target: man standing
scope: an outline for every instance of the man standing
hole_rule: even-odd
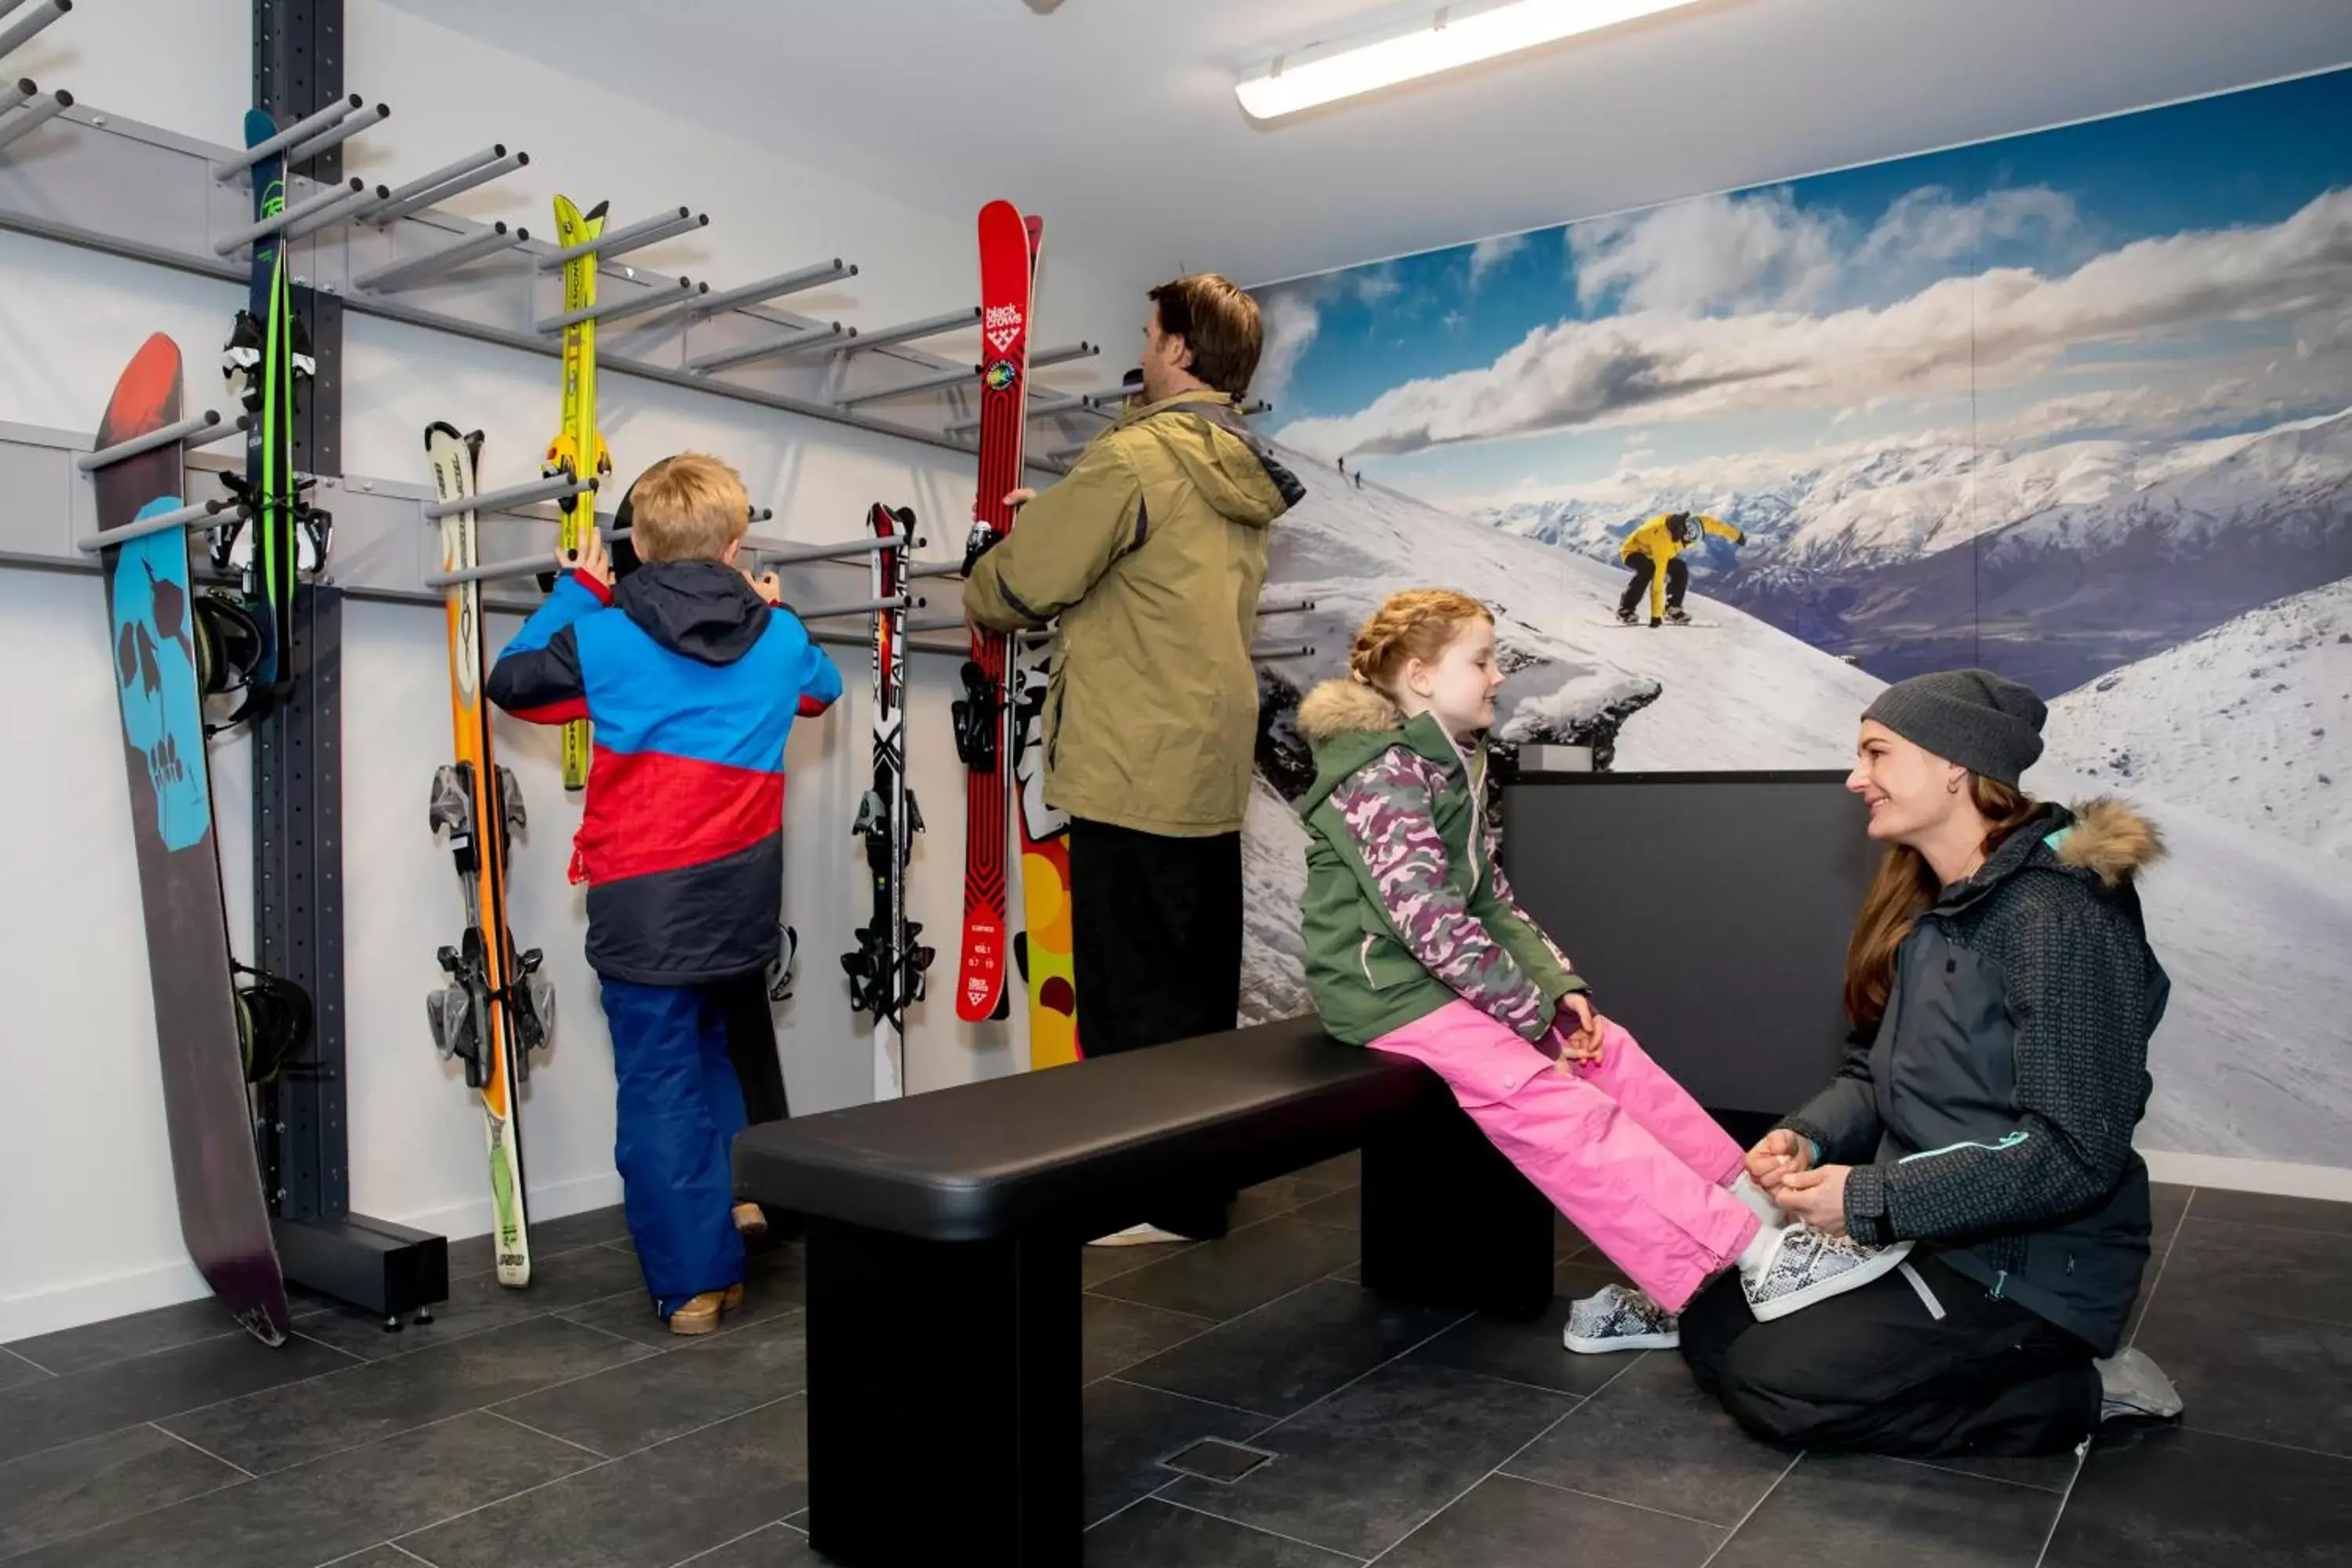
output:
[[[1239,1005],[1242,931],[1241,832],[1249,795],[1259,706],[1250,650],[1272,522],[1305,494],[1302,485],[1251,437],[1236,408],[1258,364],[1263,338],[1255,302],[1221,276],[1184,276],[1151,289],[1139,398],[1088,446],[1062,480],[1041,494],[1019,489],[1020,525],[974,564],[963,598],[971,621],[1004,632],[1058,623],[1044,726],[1047,803],[1068,813],[1077,1038],[1086,1056],[1106,1055],[1234,1027]],[[1187,1234],[1223,1234],[1223,1209],[1186,1218]]]

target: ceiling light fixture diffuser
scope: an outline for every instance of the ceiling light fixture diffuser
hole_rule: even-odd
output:
[[[1314,46],[1280,57],[1235,86],[1242,108],[1255,119],[1268,120],[1694,4],[1696,0],[1504,0],[1488,5],[1454,5],[1435,7],[1430,20],[1374,36]]]

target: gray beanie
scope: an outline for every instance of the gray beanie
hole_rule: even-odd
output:
[[[1987,778],[2015,787],[2021,773],[2041,756],[2046,706],[2031,689],[1980,668],[1925,674],[1895,683],[1881,693],[1863,715],[1937,756]]]

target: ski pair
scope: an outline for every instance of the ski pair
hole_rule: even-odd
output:
[[[913,835],[924,830],[919,807],[908,787],[906,769],[904,607],[915,521],[912,510],[877,504],[869,509],[868,522],[877,541],[897,541],[895,547],[876,549],[872,557],[872,590],[877,605],[874,619],[873,779],[860,804],[854,832],[865,841],[873,900],[869,922],[854,932],[859,946],[843,957],[854,1010],[869,1014],[875,1021],[875,1094],[878,1100],[904,1094],[904,1011],[909,1003],[922,999],[933,951],[919,944],[920,925],[908,921],[906,880]]]
[[[541,973],[541,951],[517,952],[507,917],[507,868],[512,836],[526,826],[524,803],[511,772],[495,762],[491,709],[484,695],[488,663],[482,633],[480,584],[462,581],[445,592],[455,761],[435,772],[428,817],[433,832],[446,838],[458,877],[466,925],[458,943],[440,948],[436,956],[448,982],[426,1000],[432,1037],[442,1057],[461,1061],[467,1085],[480,1094],[490,1175],[495,1267],[500,1285],[520,1288],[531,1277],[518,1091],[529,1073],[529,1053],[546,1045],[554,1017],[553,984]],[[478,495],[481,437],[437,421],[424,432],[438,499],[463,503]],[[443,571],[457,574],[479,564],[478,517],[469,505],[443,519]]]

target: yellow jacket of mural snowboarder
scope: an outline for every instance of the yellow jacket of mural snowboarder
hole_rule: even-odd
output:
[[[1661,620],[1687,621],[1681,605],[1688,581],[1688,568],[1677,558],[1698,541],[1703,531],[1739,544],[1745,542],[1745,532],[1709,515],[1671,511],[1656,515],[1627,537],[1621,547],[1621,560],[1632,563],[1634,573],[1618,608],[1619,620],[1631,624],[1634,618],[1634,607],[1644,590],[1648,591],[1652,625]]]

